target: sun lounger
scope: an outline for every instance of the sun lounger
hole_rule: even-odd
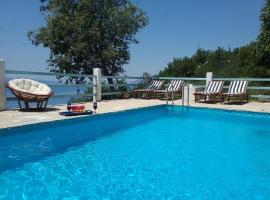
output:
[[[138,89],[133,91],[135,98],[136,96],[136,94],[141,93],[143,94],[143,97],[150,97],[152,93],[153,95],[154,91],[158,90],[163,86],[164,82],[164,80],[152,80],[148,86],[143,89]]]
[[[225,81],[209,81],[204,91],[200,92],[198,92],[194,93],[195,97],[195,102],[199,101],[202,97],[203,98],[205,102],[208,99],[213,102],[218,97],[222,97],[220,96],[223,88],[224,82]]]
[[[182,88],[185,84],[186,83],[182,80],[171,80],[166,88],[167,89],[162,90],[158,90],[154,91],[155,97],[157,93],[158,94],[166,95],[168,99],[169,95],[171,95],[171,96],[175,93],[180,92]]]
[[[242,102],[243,99],[246,99],[247,103],[249,101],[248,96],[247,89],[248,85],[248,81],[232,81],[230,84],[229,88],[227,93],[224,93],[222,94],[223,100],[227,97],[228,99],[228,103],[230,100],[230,98],[234,97],[238,97],[240,98],[240,102]]]

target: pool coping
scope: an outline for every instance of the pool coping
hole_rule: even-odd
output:
[[[127,109],[118,111],[108,112],[104,113],[100,113],[89,115],[74,116],[65,118],[57,119],[48,121],[38,122],[30,124],[25,124],[1,128],[0,127],[0,137],[2,133],[1,132],[4,132],[5,130],[9,130],[17,128],[22,128],[33,127],[41,125],[45,125],[51,123],[62,123],[63,121],[67,121],[71,120],[73,121],[85,119],[90,118],[96,118],[104,116],[106,116],[119,113],[123,113],[131,111],[139,110],[152,109],[154,108],[167,106],[166,104],[163,104],[159,105],[155,105],[142,107],[136,108]]]
[[[136,108],[132,108],[123,110],[108,112],[104,113],[100,113],[89,115],[84,115],[80,116],[63,118],[52,120],[40,122],[38,122],[30,124],[25,124],[14,126],[0,128],[0,137],[5,131],[9,131],[16,128],[21,128],[34,127],[42,125],[44,125],[52,123],[62,123],[62,122],[71,120],[74,121],[78,120],[96,118],[111,115],[119,113],[124,113],[132,111],[150,109],[161,107],[173,107],[182,108],[187,110],[190,108],[198,110],[213,110],[225,112],[243,113],[252,114],[262,115],[266,116],[270,116],[270,112],[263,112],[243,110],[226,108],[225,109],[221,108],[205,107],[190,105],[188,106],[176,105],[165,104],[167,103],[164,104],[147,106]]]

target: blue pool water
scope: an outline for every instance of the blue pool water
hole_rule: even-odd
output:
[[[18,128],[0,130],[0,199],[134,199],[238,199],[248,200],[251,199],[270,199],[270,115],[244,112],[234,112],[217,110],[174,107],[159,106],[151,108],[118,113],[80,119],[75,119]]]

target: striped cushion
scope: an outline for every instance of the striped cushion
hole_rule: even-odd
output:
[[[204,93],[209,94],[220,93],[223,87],[224,82],[222,81],[212,81],[208,82],[208,83],[204,91]]]
[[[184,81],[182,80],[171,80],[167,89],[168,89],[169,92],[175,92],[180,90],[184,85]]]
[[[247,89],[248,81],[232,81],[230,84],[228,92],[228,94],[242,94],[246,93]]]
[[[155,80],[151,81],[151,82],[146,88],[146,90],[157,90],[161,88],[164,82],[163,80]]]

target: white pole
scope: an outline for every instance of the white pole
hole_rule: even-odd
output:
[[[194,88],[193,84],[187,84],[189,85],[185,85],[183,88],[183,94],[184,92],[183,100],[184,100],[183,102],[187,104],[188,106],[190,102],[194,102],[195,100],[195,96],[193,95],[196,91],[195,86]]]
[[[5,110],[6,108],[6,96],[5,81],[5,60],[1,59],[0,60],[0,110]]]
[[[207,72],[206,75],[206,86],[208,83],[209,82],[213,80],[213,72]]]
[[[206,87],[208,83],[213,80],[213,73],[211,72],[207,72],[206,75]],[[209,97],[206,98],[209,99]]]
[[[97,78],[93,78],[93,83],[95,86],[93,88],[93,101],[96,102],[102,101],[101,100],[101,94],[102,96],[101,91],[101,69],[99,68],[94,68],[93,71],[93,75]]]

